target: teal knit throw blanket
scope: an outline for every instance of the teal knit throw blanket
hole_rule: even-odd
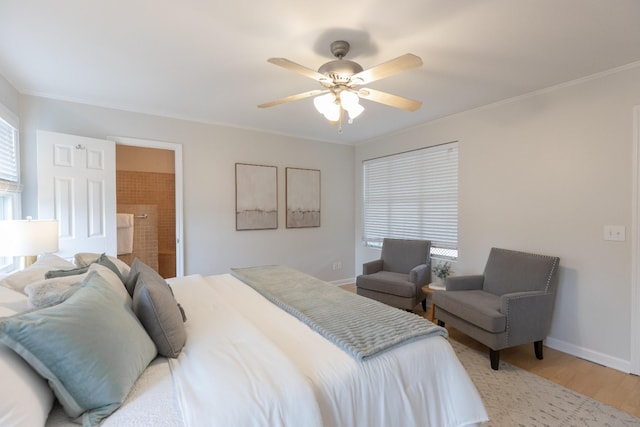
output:
[[[247,284],[273,303],[298,319],[356,359],[363,360],[407,342],[433,335],[447,336],[447,331],[419,316],[346,291],[296,270],[281,266],[274,265],[231,269],[232,275]]]

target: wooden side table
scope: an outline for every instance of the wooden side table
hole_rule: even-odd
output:
[[[433,296],[434,290],[446,290],[445,286],[438,283],[429,283],[431,284],[424,285],[421,289],[423,293],[424,294],[431,297],[432,303],[430,321],[434,322],[435,320],[435,306],[433,300]]]

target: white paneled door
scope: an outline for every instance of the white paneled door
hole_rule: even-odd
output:
[[[37,131],[38,193],[38,219],[58,219],[60,240],[58,255],[67,258],[78,252],[106,253],[115,256],[117,247],[116,224],[115,143],[110,141],[44,131]]]

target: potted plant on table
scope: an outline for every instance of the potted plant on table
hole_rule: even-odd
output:
[[[441,286],[444,286],[447,277],[453,273],[452,267],[451,263],[447,261],[448,262],[440,262],[434,265],[432,269],[433,272],[437,278],[436,283]]]

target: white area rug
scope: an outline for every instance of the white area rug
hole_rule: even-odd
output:
[[[451,339],[450,342],[478,390],[491,419],[485,426],[504,427],[615,427],[640,426],[640,419],[602,403],[502,361],[498,371],[493,371],[490,367],[488,356],[467,347]]]

